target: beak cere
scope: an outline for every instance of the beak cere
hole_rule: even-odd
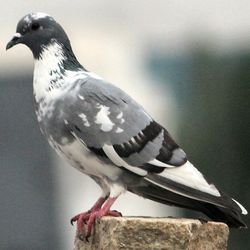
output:
[[[13,37],[8,43],[6,47],[6,50],[10,49],[10,48],[19,43],[20,43],[20,38],[22,37],[20,33],[15,33]]]

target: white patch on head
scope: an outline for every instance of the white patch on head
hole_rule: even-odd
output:
[[[112,145],[106,145],[106,143],[103,147],[103,150],[108,157],[115,165],[126,168],[128,170],[138,175],[142,176],[146,176],[148,172],[147,171],[135,166],[132,166],[130,165],[121,158],[116,152]]]
[[[213,184],[209,184],[205,179],[201,173],[188,161],[183,165],[178,167],[172,168],[167,168],[161,173],[159,175],[167,178],[173,181],[184,185],[215,196],[220,196],[219,192]]]
[[[89,127],[90,127],[90,125],[85,114],[83,113],[79,114],[78,116],[82,119],[84,126]]]
[[[46,18],[50,20],[50,21],[54,21],[53,17],[45,13],[39,12],[37,13],[33,13],[26,15],[23,19],[24,23],[22,31],[25,32],[26,32],[26,31],[33,21],[33,20],[37,20]]]
[[[122,128],[118,127],[117,128],[115,132],[116,133],[122,133],[124,130]]]
[[[33,16],[30,15],[28,15],[24,17],[24,20],[27,24],[28,26],[31,22],[31,17]]]
[[[49,15],[45,13],[39,12],[37,13],[32,13],[31,16],[33,19],[37,19],[50,18],[52,21],[53,18]]]
[[[110,120],[109,116],[110,112],[109,111],[109,107],[102,105],[98,104],[98,106],[96,107],[100,108],[99,112],[97,113],[95,123],[101,125],[101,127],[100,129],[105,132],[108,132],[112,130],[114,125],[116,125]]]
[[[53,17],[45,13],[39,12],[37,13],[32,13],[25,16],[23,20],[25,21],[27,25],[26,24],[26,28],[31,24],[32,20],[36,20],[45,18],[49,18],[50,20],[54,20]]]
[[[243,215],[247,215],[248,213],[248,211],[243,207],[244,206],[239,203],[239,202],[232,198],[233,201],[239,206],[241,210]]]
[[[84,97],[82,95],[78,95],[79,99],[84,100]]]

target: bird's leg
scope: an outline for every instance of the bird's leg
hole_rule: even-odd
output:
[[[89,218],[90,214],[99,210],[107,199],[109,197],[107,196],[104,197],[100,197],[92,207],[92,208],[85,212],[79,214],[73,217],[70,222],[71,222],[72,226],[74,222],[77,221],[77,231],[80,232],[81,232],[83,227],[83,223],[85,223]]]
[[[122,216],[120,212],[113,210],[111,211],[110,209],[112,205],[113,205],[117,198],[118,197],[109,197],[102,207],[99,210],[92,212],[89,214],[89,218],[87,224],[87,232],[86,239],[88,239],[91,234],[94,223],[97,218],[101,218],[101,217],[110,215],[111,216],[118,217]]]

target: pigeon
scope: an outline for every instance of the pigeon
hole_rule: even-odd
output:
[[[247,228],[240,215],[246,215],[247,211],[241,204],[220,190],[212,183],[188,160],[185,152],[175,141],[166,129],[153,119],[146,110],[124,91],[95,74],[85,69],[78,61],[73,52],[68,36],[60,24],[50,15],[43,13],[29,13],[18,22],[16,32],[5,48],[9,49],[18,44],[24,44],[32,51],[34,59],[34,68],[33,89],[35,110],[40,128],[52,148],[72,166],[94,180],[102,188],[102,194],[90,210],[76,215],[71,219],[71,223],[76,222],[79,236],[90,237],[95,220],[104,216],[122,216],[119,212],[110,208],[120,195],[128,191],[143,197],[163,204],[185,208],[202,212],[212,220],[226,223],[229,227],[240,228]]]

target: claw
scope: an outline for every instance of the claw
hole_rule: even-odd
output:
[[[91,235],[94,223],[95,223],[96,219],[101,218],[101,217],[111,215],[109,216],[119,217],[123,215],[119,212],[115,210],[110,210],[110,208],[115,201],[117,197],[108,198],[108,200],[106,196],[105,198],[101,197],[95,204],[91,209],[84,213],[81,213],[73,217],[70,221],[70,222],[73,226],[74,222],[77,222],[77,227],[78,237],[80,240],[89,242],[89,239]],[[87,225],[87,230],[86,235],[84,232],[85,226],[83,225]],[[106,200],[106,202],[102,207],[102,205]]]
[[[91,234],[94,223],[95,223],[96,219],[100,217],[100,214],[101,210],[97,211],[99,212],[95,212],[90,215],[87,226],[87,233],[86,237],[89,237]]]
[[[71,218],[70,223],[73,227],[75,221],[72,219]]]
[[[74,225],[74,222],[77,222],[77,227],[79,232],[80,232],[83,225],[83,224],[87,224],[87,220],[89,219],[89,216],[92,212],[97,211],[102,207],[103,203],[107,200],[108,196],[104,196],[106,197],[100,197],[96,202],[91,209],[86,212],[82,213],[79,214],[73,217],[70,221],[71,225]]]
[[[204,224],[208,222],[208,220],[204,218],[200,217],[197,219],[202,223],[200,224]]]
[[[85,238],[86,242],[90,243],[89,242],[90,234],[89,236],[88,234]]]
[[[74,225],[74,222],[78,221],[78,220],[81,215],[82,214],[79,214],[77,215],[73,217],[72,217],[70,221],[71,225]]]
[[[109,211],[108,215],[115,217],[122,217],[122,213],[118,212],[120,211],[114,210],[110,210],[112,211]]]

